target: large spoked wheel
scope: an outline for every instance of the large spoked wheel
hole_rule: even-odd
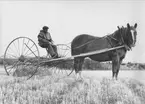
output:
[[[27,78],[28,79],[30,78],[36,73],[39,66],[39,51],[37,46],[34,42],[34,41],[26,37],[19,37],[17,38],[10,42],[11,43],[7,46],[4,56],[4,67],[7,74],[8,75],[14,76]]]
[[[52,66],[55,66],[50,69],[52,70],[54,74],[64,75],[68,75],[68,74],[70,70],[66,67],[71,67],[71,66],[69,62],[65,60],[59,60],[61,61],[56,61],[56,63],[54,62]],[[58,57],[61,58],[63,58],[71,56],[70,53],[70,47],[68,45],[64,44],[58,44],[56,45],[57,49]]]

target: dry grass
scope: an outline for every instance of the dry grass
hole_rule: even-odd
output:
[[[98,80],[93,78],[87,78],[87,77],[82,80],[76,80],[76,78],[72,77],[66,77],[62,78],[61,76],[55,76],[49,75],[51,76],[46,76],[42,78],[34,78],[24,82],[19,81],[22,79],[16,79],[12,77],[5,76],[1,76],[0,83],[0,104],[145,104],[145,85],[136,80],[132,79],[121,79],[117,81],[110,79],[106,78],[102,78],[102,80]]]

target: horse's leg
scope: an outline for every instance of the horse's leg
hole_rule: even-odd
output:
[[[76,58],[74,58],[74,66],[75,72],[77,75],[78,71],[78,59]]]
[[[82,77],[81,76],[82,66],[84,59],[85,58],[75,58],[74,61],[74,67],[77,78],[78,80],[78,77]],[[78,75],[79,73],[79,76]]]
[[[74,58],[74,68],[76,75],[77,78],[78,76],[78,71],[79,73],[78,65],[79,67],[79,62],[78,58]]]
[[[83,62],[84,62],[84,58],[80,58],[79,61],[79,67],[78,65],[79,69],[78,67],[79,71],[79,75],[81,79],[83,79],[82,74],[81,76]]]
[[[117,74],[119,71],[120,63],[119,59],[120,60],[119,56],[116,52],[114,56],[113,55],[112,64],[112,76],[113,80],[115,76],[116,79],[117,81]]]
[[[116,75],[116,79],[117,79],[120,67],[121,63],[122,63],[122,59],[120,59],[119,62],[117,71]]]

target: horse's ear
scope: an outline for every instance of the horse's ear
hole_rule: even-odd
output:
[[[130,28],[130,26],[128,22],[127,24],[127,28],[131,29]]]
[[[134,28],[137,28],[137,23],[135,23]]]
[[[119,28],[121,27],[117,26],[118,29],[121,29]]]

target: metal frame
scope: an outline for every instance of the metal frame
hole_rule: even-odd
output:
[[[37,46],[33,40],[27,37],[19,37],[10,42],[6,49],[4,56],[4,62],[5,64],[5,60],[7,52],[8,49],[11,44],[18,39],[23,38],[25,38],[31,41],[35,46],[38,52],[38,56],[36,55],[35,54],[33,51],[32,49],[31,51],[31,47],[27,46],[27,45],[25,42],[26,47],[34,54],[36,58],[38,58],[38,63],[35,65],[37,66],[36,69],[29,78],[31,78],[34,74],[35,76],[35,74],[37,71],[38,67],[40,67],[40,65],[44,65],[42,64],[55,61],[61,61],[71,59],[73,59],[77,57],[87,57],[88,56],[97,54],[106,52],[111,51],[122,48],[124,48],[124,45],[116,47],[111,48],[107,48],[100,50],[98,50],[86,53],[81,54],[68,57],[64,57],[53,59],[49,59],[49,58],[45,60],[41,61],[40,60],[39,58],[41,57],[39,56],[40,54]],[[9,75],[9,74],[6,69],[6,66],[4,65],[7,75]],[[56,46],[60,45],[64,45],[66,44],[59,44]],[[68,48],[70,48],[70,47],[66,45]],[[70,74],[69,75],[71,74],[73,70],[72,70]]]

